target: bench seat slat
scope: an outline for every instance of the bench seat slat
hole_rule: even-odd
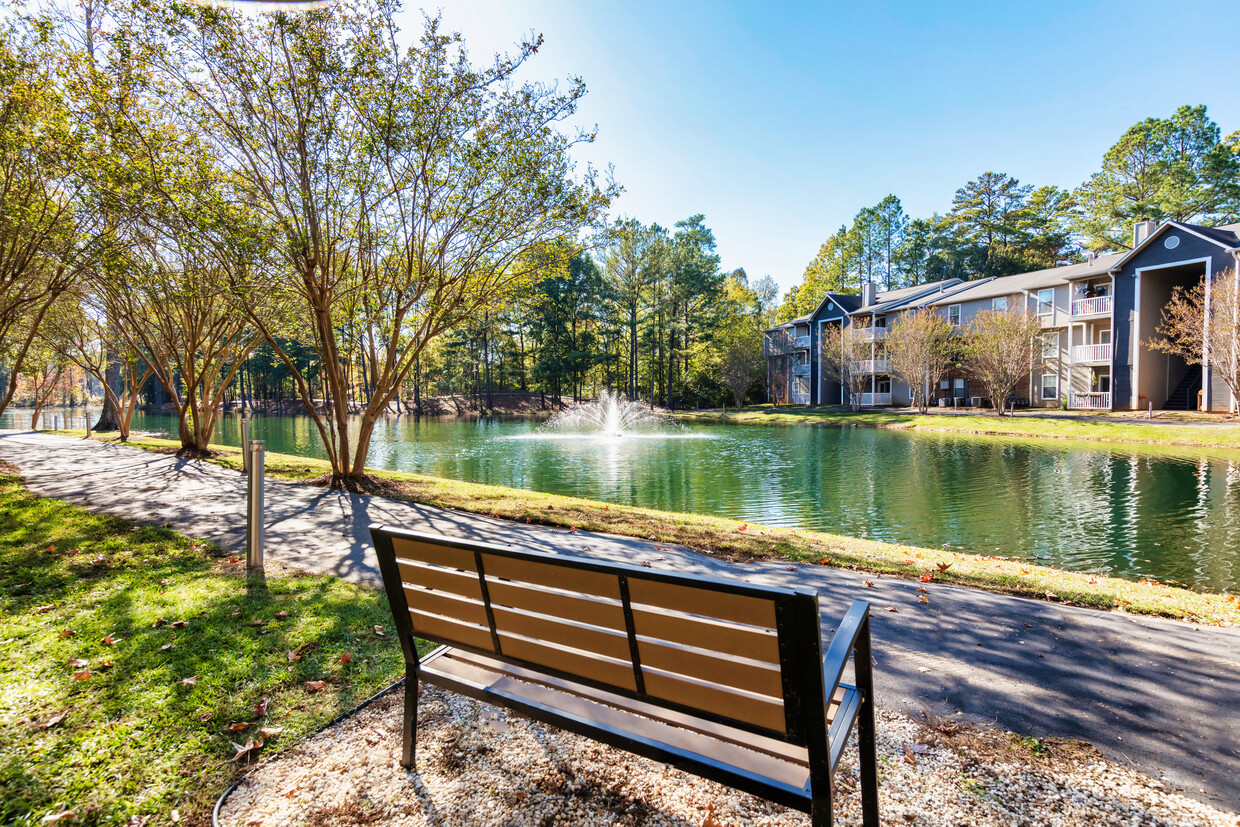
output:
[[[750,732],[669,708],[553,676],[496,659],[459,649],[452,649],[446,652],[454,661],[470,663],[489,671],[506,674],[523,681],[547,686],[557,691],[570,693],[680,728],[689,729],[719,740],[730,742],[790,762],[808,765],[807,751],[805,747]],[[829,707],[829,717],[833,719],[845,692],[841,688]]]
[[[492,600],[492,609],[497,633],[502,637],[507,633],[513,633],[590,652],[624,661],[631,671],[631,655],[627,633],[573,622],[563,622],[556,618],[544,615],[538,615],[498,605]]]
[[[440,643],[465,645],[485,650],[493,650],[493,643],[488,627],[464,623],[439,615],[417,611],[411,608],[409,612],[414,635]]]
[[[582,694],[561,692],[542,685],[524,682],[501,672],[490,671],[471,663],[458,661],[448,653],[424,662],[421,671],[424,680],[484,701],[489,697],[503,700],[504,705],[534,717],[553,722],[601,741],[680,766],[686,766],[699,774],[704,763],[701,758],[710,759],[721,780],[788,806],[807,809],[809,772],[805,765],[784,760],[694,731],[679,728],[592,700]],[[553,714],[540,716],[540,710]]]
[[[774,698],[736,691],[691,680],[685,677],[665,673],[648,668],[643,663],[643,676],[647,696],[706,711],[735,721],[748,723],[774,732],[782,733],[786,732],[786,718],[782,698]]]
[[[476,572],[464,571],[425,564],[418,561],[397,560],[397,564],[403,584],[420,586],[460,595],[477,600],[482,600],[480,584]]]
[[[761,629],[713,619],[682,614],[667,610],[653,610],[634,605],[632,611],[637,635],[649,637],[771,663],[779,663],[778,637],[774,630]]]
[[[624,689],[630,691],[637,690],[634,671],[630,662],[610,659],[583,651],[534,640],[498,630],[502,655]]]
[[[632,575],[629,579],[629,594],[633,603],[725,620],[737,623],[769,629],[776,629],[775,603],[773,599],[706,589],[689,584],[684,585],[640,578]]]
[[[683,646],[648,639],[638,636],[640,662],[643,670],[652,669],[675,673],[725,687],[738,689],[777,699],[782,697],[782,680],[779,666],[741,660],[722,653],[708,653],[696,651]]]
[[[483,569],[487,576],[608,598],[618,601],[620,597],[618,578],[616,574],[578,568],[566,565],[483,553]]]
[[[555,615],[566,619],[622,631],[626,628],[622,605],[618,602],[582,594],[571,595],[528,584],[499,579],[488,574],[487,581],[489,595],[493,606],[497,607],[501,605]]]

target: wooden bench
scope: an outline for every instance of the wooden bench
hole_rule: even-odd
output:
[[[864,825],[879,827],[868,603],[855,601],[833,634],[825,629],[816,594],[535,552],[373,526],[371,532],[406,662],[403,764],[414,766],[419,679],[811,814],[814,827],[832,823],[832,776],[854,723],[858,731]],[[444,644],[419,661],[415,637]],[[851,659],[855,686],[840,682]]]

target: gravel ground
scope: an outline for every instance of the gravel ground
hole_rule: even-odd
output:
[[[399,690],[320,734],[259,765],[230,798],[221,816],[224,827],[395,825],[658,825],[721,827],[725,825],[809,825],[807,816],[667,767],[433,687],[425,687],[420,702],[417,773],[410,774],[399,766],[402,694]],[[885,825],[1182,825],[1196,827],[1240,827],[1240,818],[1179,795],[1158,781],[1108,761],[1087,744],[1055,739],[1036,741],[1007,733],[879,713],[880,807]],[[837,781],[837,824],[861,824],[854,743],[846,751]]]

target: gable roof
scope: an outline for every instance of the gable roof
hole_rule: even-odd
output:
[[[1141,252],[1170,227],[1184,231],[1229,250],[1240,247],[1240,224],[1223,225],[1213,228],[1169,220],[1162,223],[1139,244],[1123,255],[1112,265],[1112,269],[1120,267],[1130,259]]]
[[[962,283],[958,277],[925,284],[916,285],[878,293],[873,304],[859,307],[851,312],[851,315],[891,312],[898,308],[907,306],[914,301],[934,293],[938,293]]]

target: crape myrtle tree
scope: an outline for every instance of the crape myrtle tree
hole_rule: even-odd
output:
[[[847,397],[847,403],[854,412],[860,409],[863,394],[870,386],[870,376],[861,368],[860,361],[870,353],[870,347],[860,328],[854,325],[847,326],[829,325],[823,328],[820,347],[820,366],[824,376],[842,386]]]
[[[886,348],[892,373],[906,383],[912,391],[914,404],[922,414],[928,409],[930,392],[947,373],[952,364],[955,347],[953,327],[940,314],[930,311],[918,312],[914,311],[901,316],[887,333]]]
[[[961,343],[964,368],[967,374],[984,388],[992,403],[996,415],[1002,415],[1008,400],[1019,383],[1042,364],[1041,325],[1039,317],[1027,309],[1022,302],[1015,302],[1006,310],[985,310],[978,313],[969,324]]]
[[[56,75],[48,24],[19,18],[0,21],[0,351],[10,370],[10,378],[0,397],[0,414],[12,400],[24,361],[33,344],[42,321],[60,294],[76,280],[106,237],[108,226],[79,198],[84,187],[78,165],[81,146],[80,135],[74,127]]]
[[[155,373],[143,354],[133,349],[119,332],[118,326],[108,318],[100,291],[91,287],[93,278],[89,275],[63,294],[53,313],[46,317],[41,332],[65,361],[80,368],[84,374],[99,382],[111,408],[116,412],[116,425],[122,443],[127,441],[141,389]]]
[[[1240,274],[1237,269],[1231,269],[1213,278],[1207,298],[1205,281],[1192,288],[1175,287],[1170,302],[1164,308],[1158,331],[1164,338],[1153,341],[1150,345],[1156,350],[1183,358],[1189,364],[1202,364],[1204,354],[1208,351],[1210,368],[1230,390],[1234,398],[1240,398]]]
[[[162,69],[188,92],[184,115],[209,141],[275,233],[276,265],[237,281],[237,291],[253,323],[290,372],[307,412],[320,432],[332,470],[324,482],[350,489],[370,485],[363,472],[374,426],[413,369],[427,343],[489,305],[500,304],[533,277],[526,252],[598,224],[617,189],[588,169],[578,178],[570,153],[575,143],[592,140],[592,133],[564,134],[559,125],[573,114],[586,88],[575,78],[563,89],[515,81],[515,75],[542,42],[536,38],[485,66],[471,64],[459,35],[442,33],[438,19],[428,19],[417,42],[405,50],[396,45],[398,3],[376,2],[251,18],[234,11],[203,7],[179,8],[164,18],[169,39]],[[370,395],[354,431],[349,427],[348,378],[337,313],[350,307],[350,326],[375,342],[369,372]],[[314,346],[321,371],[323,406],[316,406],[309,381],[281,344],[289,334]]]

